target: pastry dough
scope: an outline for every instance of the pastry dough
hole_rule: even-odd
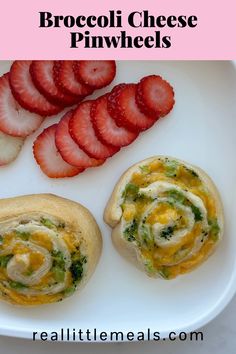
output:
[[[139,268],[152,277],[161,277],[165,279],[172,279],[179,275],[190,271],[201,264],[215,249],[222,237],[223,231],[223,207],[217,189],[208,175],[202,170],[185,162],[172,157],[156,156],[140,162],[128,169],[121,177],[116,186],[106,207],[104,214],[104,221],[112,227],[112,239],[115,246],[121,254]]]
[[[101,233],[91,213],[80,204],[51,194],[35,194],[0,200],[0,299],[14,304],[28,306],[60,301],[84,286],[94,271],[101,253],[102,243]]]

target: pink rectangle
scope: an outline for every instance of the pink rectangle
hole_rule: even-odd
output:
[[[116,1],[94,1],[88,0],[81,2],[77,0],[68,0],[64,2],[53,0],[30,1],[24,0],[18,2],[14,0],[7,0],[2,7],[0,14],[0,24],[1,42],[0,59],[112,59],[153,59],[157,60],[172,59],[236,59],[235,22],[236,5],[235,0],[227,0],[219,2],[214,0],[196,1],[182,0],[150,1],[150,0],[130,2],[124,0]],[[58,28],[39,28],[39,12],[49,12],[55,15],[65,16],[70,15],[76,17],[80,15],[91,16],[109,15],[109,10],[122,11],[122,28],[97,27],[91,28],[79,28],[75,26],[71,28],[62,27]],[[148,10],[149,14],[155,17],[162,16],[197,16],[197,26],[193,28],[167,27],[145,28],[141,27],[135,28],[128,25],[128,15],[134,11],[141,12],[141,15],[135,13],[135,26],[144,21],[143,10]],[[151,36],[157,38],[157,43],[163,43],[163,36],[170,36],[171,46],[167,48],[148,48],[144,46],[140,48],[120,48],[120,39],[117,48],[108,48],[104,36],[122,36],[120,31],[125,31],[126,35],[132,36],[132,45],[135,37],[140,36],[144,38]],[[86,40],[87,45],[92,46],[91,36],[101,36],[105,48],[84,48],[85,39],[78,43],[79,48],[70,48],[72,36],[78,37],[79,35],[71,35],[71,32],[78,32],[84,34],[85,30],[90,32]],[[156,42],[149,39],[146,43]],[[142,44],[142,39],[135,41]]]

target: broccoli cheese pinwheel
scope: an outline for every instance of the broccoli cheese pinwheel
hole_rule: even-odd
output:
[[[152,277],[161,277],[165,279],[171,279],[181,274],[191,271],[202,263],[215,249],[223,234],[223,210],[217,189],[209,177],[200,169],[175,158],[161,156],[157,156],[140,162],[127,170],[119,180],[107,205],[104,215],[105,222],[113,228],[112,235],[113,243],[121,254]]]
[[[93,273],[101,253],[102,241],[100,231],[94,219],[88,210],[78,203],[54,195],[44,194],[38,194],[0,200],[0,298],[11,303],[25,306],[56,302],[62,300],[84,286],[86,282]]]

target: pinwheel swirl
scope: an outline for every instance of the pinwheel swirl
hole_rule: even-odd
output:
[[[113,242],[120,252],[127,258],[143,269],[150,276],[155,277],[159,276],[166,279],[174,278],[179,275],[190,271],[199,265],[211,254],[222,235],[223,227],[223,210],[217,190],[210,178],[201,170],[182,161],[172,158],[160,156],[145,160],[129,169],[122,177],[116,187],[105,211],[105,221],[114,228],[113,233]]]
[[[45,211],[26,213],[21,214],[16,217],[1,221],[0,227],[0,295],[2,299],[18,305],[35,305],[59,301],[72,294],[77,290],[88,276],[91,271],[91,252],[93,254],[97,245],[100,235],[94,220],[88,213],[88,211],[78,204],[55,196],[39,195],[38,200],[44,199],[45,209],[48,209],[47,203],[51,200],[53,214],[46,213]],[[86,230],[83,226],[79,227],[73,221],[70,217],[61,218],[61,214],[67,212],[64,205],[69,203],[68,208],[73,209],[75,219],[87,218],[91,224],[90,229]],[[22,206],[24,210],[25,198],[31,205],[31,198],[33,198],[33,210],[37,200],[37,196],[27,196],[6,200],[13,204],[15,199],[23,199]],[[86,232],[94,232],[95,248],[91,245],[90,234],[86,240]],[[56,203],[60,202],[60,213],[53,208],[53,202]],[[93,269],[99,256],[100,247],[97,249],[98,255],[92,260]],[[78,211],[83,214],[79,216]]]

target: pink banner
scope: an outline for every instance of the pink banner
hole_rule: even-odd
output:
[[[236,59],[235,24],[236,0],[226,0],[222,1],[208,0],[191,1],[187,0],[133,1],[90,1],[67,0],[63,2],[55,0],[27,1],[8,0],[1,5],[0,18],[0,26],[1,40],[0,59],[94,59],[108,59],[112,58],[121,59]]]

